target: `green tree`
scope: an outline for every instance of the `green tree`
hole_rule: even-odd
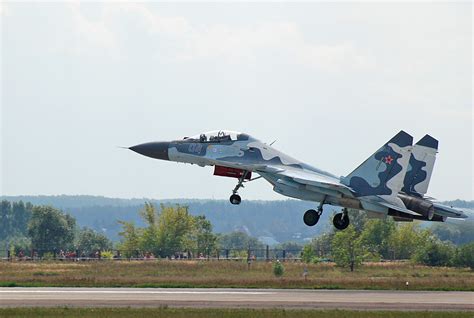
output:
[[[474,271],[474,242],[472,242],[467,244],[463,245],[458,249],[457,254],[455,260],[455,266],[470,267],[472,271],[473,269]]]
[[[192,229],[193,225],[193,219],[188,210],[188,206],[182,206],[178,205],[174,206],[169,206],[161,205],[161,212],[158,221],[157,230],[158,237],[159,255],[162,257],[168,257],[173,255],[177,252],[184,252],[187,247],[186,237]]]
[[[2,200],[0,207],[0,240],[4,240],[5,239],[12,234],[11,228],[12,208],[11,204],[10,202],[6,200]]]
[[[361,234],[361,240],[364,246],[373,254],[377,254],[381,256],[386,259],[390,258],[390,239],[392,234],[395,230],[395,223],[392,218],[385,219],[373,219],[366,221],[364,229]]]
[[[314,258],[315,260],[316,255],[312,244],[308,244],[303,247],[302,255],[301,256],[301,260],[306,263],[309,263],[313,261]]]
[[[423,249],[431,237],[431,232],[428,230],[421,230],[417,223],[405,223],[403,224],[399,224],[391,234],[389,238],[388,244],[390,248],[392,255],[392,259],[410,259],[418,249]]]
[[[139,241],[140,249],[146,252],[150,252],[155,255],[159,255],[160,253],[159,230],[159,226],[158,222],[159,216],[154,205],[146,202],[144,207],[139,213],[141,217],[145,221],[146,226],[140,233]]]
[[[129,258],[134,256],[140,248],[140,242],[141,230],[136,228],[133,222],[117,221],[122,227],[122,231],[118,233],[122,238],[121,242],[118,244],[118,248],[125,257]]]
[[[364,229],[366,224],[369,220],[367,216],[367,212],[360,210],[352,209],[348,209],[348,213],[351,221],[350,222],[358,233],[362,232]]]
[[[417,249],[413,256],[413,260],[418,263],[430,266],[449,266],[453,264],[455,253],[455,248],[453,244],[448,242],[443,242],[433,236],[430,241],[420,248]]]
[[[474,220],[470,219],[466,219],[455,223],[441,223],[435,224],[431,226],[431,230],[440,240],[444,241],[448,240],[452,242],[457,245],[461,245],[472,242],[474,241],[474,230],[473,232],[474,224]]]
[[[349,267],[352,273],[353,269],[362,263],[364,251],[362,244],[361,239],[353,225],[349,225],[349,227],[343,231],[339,231],[335,233],[334,237],[331,243],[332,247],[332,255],[337,265],[343,267]]]
[[[206,219],[204,215],[193,217],[192,231],[191,232],[186,243],[191,250],[196,251],[197,254],[209,255],[216,250],[217,242],[217,237],[212,231],[212,225],[210,221]]]
[[[10,242],[13,240],[20,240],[27,239],[28,230],[28,223],[31,217],[32,211],[33,206],[29,203],[24,203],[21,201],[12,203],[6,200],[3,200],[0,205],[0,241]]]
[[[29,203],[24,204],[22,200],[18,202],[13,202],[12,207],[11,226],[13,234],[17,235],[26,236],[28,231],[28,223],[31,217],[33,206]]]
[[[248,248],[253,249],[263,249],[265,248],[264,244],[260,242],[257,238],[252,237],[247,234],[243,232],[236,231],[230,233],[222,234],[218,236],[219,244],[222,249],[239,250],[247,250]]]
[[[41,250],[66,249],[71,248],[74,239],[75,219],[69,215],[64,213],[60,210],[54,208],[50,206],[34,206],[31,218],[28,224],[28,233],[31,239],[32,247]]]
[[[332,231],[331,232],[325,233],[317,237],[313,238],[310,244],[313,246],[313,249],[318,257],[328,257],[331,253],[331,243],[336,232]]]
[[[77,234],[76,243],[76,248],[82,251],[91,252],[98,250],[104,251],[112,248],[112,243],[106,236],[91,229],[84,226]]]
[[[169,257],[173,255],[177,252],[191,252],[202,253],[207,255],[215,250],[217,240],[216,235],[212,233],[212,224],[203,216],[192,216],[189,212],[187,206],[166,206],[162,204],[160,213],[157,213],[155,206],[150,203],[145,203],[144,207],[139,213],[146,225],[144,228],[136,228],[134,224],[128,222],[120,221],[123,231],[118,234],[123,237],[118,247],[124,252],[127,257],[132,256],[137,249],[143,252],[150,252],[157,256],[164,257]]]

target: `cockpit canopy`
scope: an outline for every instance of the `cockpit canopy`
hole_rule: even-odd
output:
[[[238,132],[227,130],[214,130],[190,137],[185,139],[197,140],[201,142],[217,142],[232,141],[249,140],[253,138],[246,134]]]

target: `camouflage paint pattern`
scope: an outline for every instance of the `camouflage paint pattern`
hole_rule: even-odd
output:
[[[371,212],[387,214],[391,208],[401,212],[409,212],[416,216],[416,212],[407,210],[399,196],[402,188],[413,189],[419,196],[426,189],[434,162],[430,163],[422,160],[425,156],[426,148],[432,149],[434,139],[425,137],[417,143],[416,152],[412,153],[413,137],[402,130],[346,177],[339,177],[295,159],[256,139],[247,134],[223,130],[205,133],[197,136],[169,142],[159,142],[147,143],[131,147],[130,149],[143,155],[158,159],[208,166],[216,165],[240,169],[258,173],[271,184],[276,192],[290,197],[336,205],[349,208],[364,209]],[[424,167],[431,167],[429,171],[423,170]]]

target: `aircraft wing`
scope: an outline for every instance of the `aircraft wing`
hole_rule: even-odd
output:
[[[302,185],[315,187],[320,189],[327,190],[335,191],[348,196],[354,196],[353,192],[350,187],[346,186],[341,183],[335,178],[325,176],[311,171],[299,169],[290,169],[278,167],[268,166],[261,170],[267,173],[271,173],[278,177],[290,179],[295,182]]]
[[[277,166],[266,166],[259,169],[260,171],[271,174],[283,180],[289,180],[305,186],[308,190],[317,192],[344,195],[351,197],[355,197],[355,191],[349,187],[339,182],[337,178],[327,176],[314,172],[306,170],[298,169],[285,168]],[[360,198],[362,206],[367,210],[384,212],[384,209],[390,209],[407,214],[415,216],[419,216],[421,215],[406,208],[401,200],[394,198],[390,201],[383,197],[379,196],[367,196],[369,197]]]

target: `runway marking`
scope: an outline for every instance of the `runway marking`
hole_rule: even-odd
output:
[[[89,294],[93,293],[98,294],[205,294],[203,295],[212,294],[221,294],[225,295],[229,294],[238,295],[267,295],[276,294],[273,292],[258,292],[236,291],[124,291],[118,290],[116,291],[100,290],[95,291],[93,290],[45,290],[0,290],[0,293],[4,293],[8,294],[15,293],[62,293],[60,294],[69,293],[78,293],[76,294],[84,293]]]

